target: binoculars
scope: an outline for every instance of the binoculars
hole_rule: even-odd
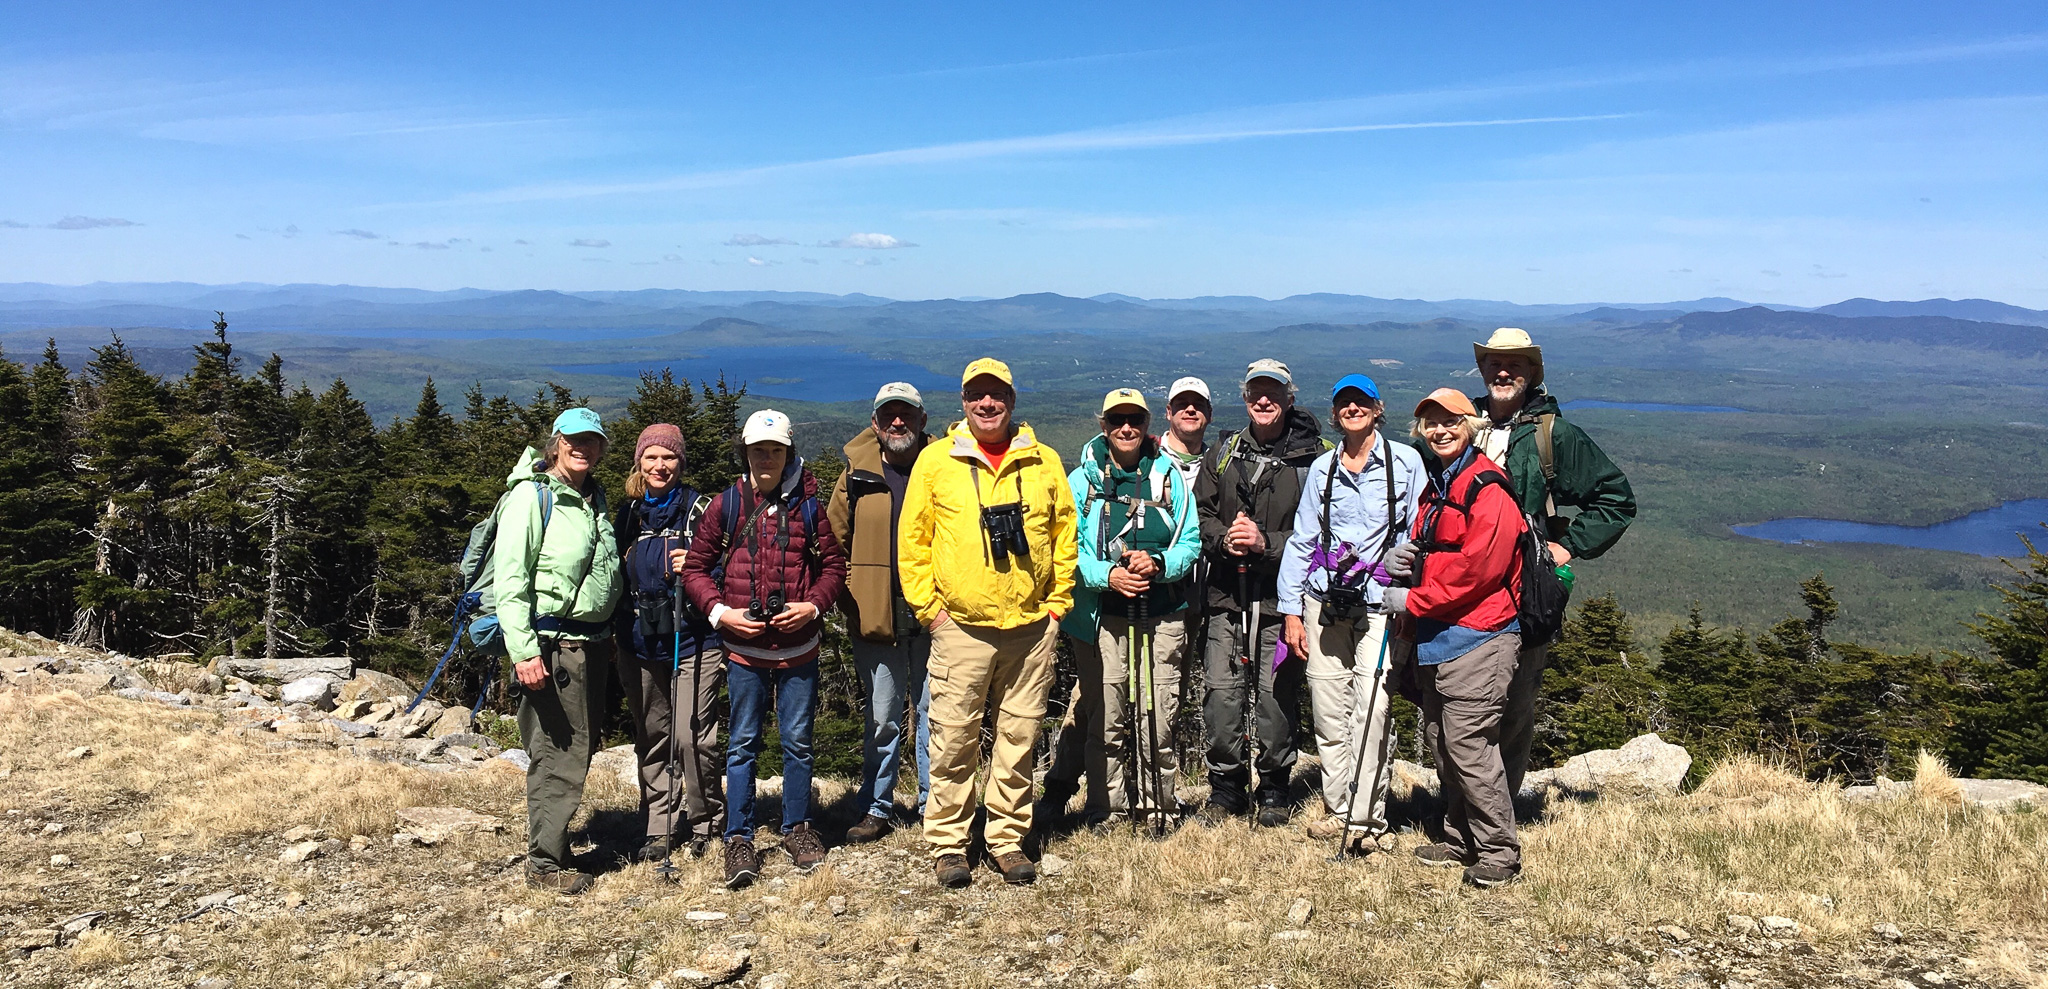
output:
[[[765,602],[758,599],[750,601],[746,613],[746,618],[753,622],[767,623],[782,612],[788,606],[784,592],[778,590],[770,593]]]
[[[1320,616],[1320,624],[1326,626],[1341,622],[1354,622],[1368,611],[1363,588],[1338,583],[1333,580],[1324,594]]]
[[[1028,556],[1028,545],[1024,529],[1023,507],[1021,502],[1001,505],[984,506],[981,511],[981,520],[988,537],[992,555],[998,561],[1006,561],[1011,555]]]

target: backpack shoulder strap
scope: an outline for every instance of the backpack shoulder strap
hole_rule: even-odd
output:
[[[1537,428],[1535,436],[1541,469],[1547,485],[1556,479],[1553,433],[1557,416],[1554,412],[1537,416]]]
[[[1381,457],[1387,497],[1386,528],[1381,551],[1383,555],[1398,541],[1400,530],[1396,515],[1397,499],[1394,483],[1394,463],[1391,441],[1382,435]]]
[[[541,536],[544,540],[546,530],[550,520],[554,501],[554,497],[551,487],[543,480],[536,478],[532,482],[535,486],[541,513]]]

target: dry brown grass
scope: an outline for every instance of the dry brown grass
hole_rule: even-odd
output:
[[[1879,982],[1936,970],[1988,984],[2048,987],[2048,815],[1985,813],[1950,802],[1938,761],[1922,761],[1914,799],[1860,804],[1753,759],[1723,762],[1693,794],[1653,803],[1559,803],[1523,833],[1528,871],[1522,883],[1485,893],[1460,886],[1456,870],[1427,870],[1405,855],[1422,837],[1403,835],[1400,852],[1338,867],[1297,828],[1188,827],[1162,842],[1083,832],[1052,843],[1071,869],[1032,888],[1004,889],[985,873],[962,894],[935,889],[917,836],[901,833],[869,849],[836,849],[827,869],[797,877],[771,851],[767,881],[741,894],[722,891],[715,860],[683,861],[681,883],[665,886],[643,865],[608,872],[591,894],[571,901],[527,890],[507,862],[522,851],[520,776],[508,771],[432,774],[315,749],[275,748],[276,735],[223,736],[221,717],[96,698],[0,691],[0,807],[12,838],[0,845],[0,921],[27,930],[91,909],[111,911],[99,930],[13,969],[27,985],[185,985],[212,973],[245,985],[364,987],[396,973],[434,972],[438,985],[529,985],[551,971],[574,971],[572,985],[601,986],[619,977],[638,989],[737,933],[756,938],[754,976],[781,971],[801,985],[1112,985],[1143,969],[1153,986],[1619,986],[1711,976],[1753,984],[1820,985],[1830,973]],[[505,817],[507,832],[426,849],[393,849],[394,810],[409,803],[452,803]],[[279,833],[295,824],[377,838],[369,849],[291,867],[278,862]],[[587,806],[603,820],[624,821],[635,795],[614,779],[594,773]],[[1725,935],[1727,914],[1788,916],[1802,925],[1798,935]],[[249,894],[237,911],[185,918],[197,898],[222,888]],[[1315,905],[1306,940],[1273,940],[1296,897]],[[1673,923],[1696,936],[1680,950],[1654,932]],[[693,908],[734,914],[722,923],[687,922]],[[19,822],[49,820],[67,827],[44,837]],[[1894,923],[1905,939],[1888,943],[1871,930]],[[46,865],[59,852],[78,861],[70,870]],[[847,897],[849,913],[833,917],[830,897]],[[147,834],[141,849],[119,839],[130,830]],[[79,744],[96,749],[89,759],[64,759]],[[821,783],[828,802],[845,788]]]

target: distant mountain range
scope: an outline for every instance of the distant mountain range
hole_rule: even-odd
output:
[[[2027,324],[1976,321],[1933,315],[1887,316],[1839,316],[1816,311],[1787,313],[1759,306],[1718,313],[1700,312],[1683,315],[1667,323],[1685,339],[1721,336],[1743,338],[1772,337],[1869,343],[1906,343],[1929,347],[1978,349],[2028,357],[2048,354],[2048,328]]]
[[[820,330],[846,330],[869,326],[903,329],[906,321],[950,333],[996,333],[1008,328],[1051,330],[1255,329],[1286,321],[1343,324],[1448,320],[1483,323],[1639,325],[1680,320],[1701,327],[1696,315],[1730,312],[1816,314],[1822,317],[1960,320],[1992,325],[2048,326],[2048,313],[1983,299],[1888,302],[1858,298],[1815,309],[1755,304],[1722,297],[1655,303],[1522,304],[1478,299],[1423,300],[1315,293],[1270,300],[1249,295],[1152,300],[1113,292],[1084,299],[1043,292],[996,299],[894,300],[862,294],[674,290],[590,291],[454,289],[446,291],[342,285],[241,283],[220,285],[176,283],[0,284],[0,326],[18,329],[66,326],[204,328],[218,309],[242,329],[503,329],[533,327],[688,328],[703,319],[734,315]]]

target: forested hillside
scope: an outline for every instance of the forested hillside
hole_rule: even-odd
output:
[[[418,681],[447,644],[456,559],[470,528],[494,503],[515,460],[578,395],[554,385],[521,402],[471,386],[451,410],[428,379],[412,411],[380,426],[341,379],[319,392],[288,385],[275,354],[250,371],[221,320],[175,381],[149,374],[117,336],[77,369],[65,367],[53,343],[32,366],[0,355],[0,605],[0,624],[130,654],[344,654]],[[1819,576],[1780,614],[1747,616],[1758,636],[1693,620],[1645,643],[1611,595],[1583,602],[1557,651],[1547,683],[1541,762],[1659,731],[1702,754],[1739,750],[1775,753],[1805,774],[1865,777],[1892,771],[1922,747],[1945,752],[1959,771],[2048,781],[2048,683],[2048,558],[2037,554],[2003,591],[2005,607],[1973,630],[1990,652],[1982,658],[1944,652],[1897,655],[1831,639],[1827,630],[1843,607]],[[645,376],[610,430],[615,444],[601,472],[615,505],[638,428],[655,420],[681,424],[689,441],[689,481],[706,492],[729,484],[744,389],[719,382],[682,383],[665,373]],[[819,745],[822,772],[847,771],[858,761],[857,689],[836,628],[828,638]],[[468,701],[482,685],[484,665],[457,666],[441,690]],[[828,484],[841,465],[826,451],[811,450],[813,466]]]

